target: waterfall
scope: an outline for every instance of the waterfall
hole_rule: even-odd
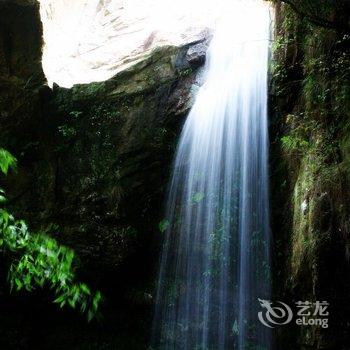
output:
[[[157,290],[153,337],[154,349],[205,350],[238,349],[271,349],[270,336],[267,328],[258,322],[259,299],[270,298],[268,172],[267,85],[270,16],[268,7],[260,1],[232,2],[236,4],[220,19],[208,49],[203,83],[183,128],[176,153],[167,206],[163,248]]]

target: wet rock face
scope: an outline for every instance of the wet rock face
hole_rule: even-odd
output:
[[[278,331],[278,343],[281,348],[322,349],[347,348],[349,343],[347,322],[350,312],[346,299],[350,292],[350,282],[342,277],[349,274],[348,252],[350,211],[349,206],[349,176],[348,149],[349,112],[346,106],[345,96],[340,91],[349,88],[349,55],[344,48],[348,41],[348,37],[334,31],[312,25],[302,20],[287,6],[277,7],[276,39],[280,47],[274,50],[274,69],[272,73],[274,87],[271,91],[271,116],[270,125],[271,147],[271,212],[275,254],[274,258],[275,296],[277,300],[285,300],[293,305],[296,300],[310,301],[325,300],[330,303],[329,328],[322,328],[313,326],[293,327],[285,327]]]
[[[143,62],[105,82],[78,86],[68,89],[55,88],[51,103],[56,119],[52,136],[55,146],[50,153],[50,163],[55,172],[42,202],[42,209],[46,217],[57,216],[56,223],[61,227],[65,238],[91,265],[91,269],[100,270],[112,270],[117,268],[133,255],[136,262],[144,257],[143,268],[153,261],[151,252],[153,241],[162,240],[157,227],[162,215],[164,197],[177,138],[186,114],[191,104],[191,90],[195,80],[195,74],[187,65],[182,66],[178,63],[188,48],[169,48],[155,51],[149,58],[149,62]],[[49,211],[45,203],[53,203]]]
[[[12,50],[6,56],[4,46],[0,46],[0,57],[6,57],[0,71],[0,147],[6,148],[18,158],[18,171],[1,180],[1,187],[6,188],[9,208],[17,218],[24,218],[32,231],[43,231],[74,250],[80,262],[79,272],[90,285],[102,291],[108,300],[108,305],[103,312],[108,331],[123,342],[125,324],[143,323],[141,328],[129,327],[127,345],[132,337],[142,345],[134,347],[140,349],[147,343],[143,338],[149,335],[149,324],[144,321],[151,309],[155,266],[159,256],[157,249],[162,239],[157,225],[162,218],[164,198],[176,142],[185,117],[192,103],[192,89],[196,82],[196,73],[184,58],[189,47],[165,47],[151,52],[143,61],[105,82],[76,86],[70,90],[55,86],[53,90],[47,87],[41,69],[41,29],[36,10],[29,6],[18,10],[27,13],[28,24],[36,28],[37,36],[28,31],[33,51],[28,51],[25,31],[18,33],[11,26],[19,41],[10,41]],[[6,348],[22,349],[31,347],[33,333],[37,333],[36,326],[29,339],[22,339],[25,329],[32,329],[30,318],[24,316],[20,306],[11,315],[20,318],[18,332],[12,333],[12,317],[0,318],[2,334],[0,342]],[[9,27],[17,14],[16,9],[9,6],[5,23],[0,15],[1,25]],[[55,329],[44,332],[64,339],[64,331]],[[96,349],[101,347],[100,339],[104,333],[99,324]],[[9,291],[5,283],[1,283],[0,290],[1,298]],[[8,339],[15,343],[17,339],[24,345],[9,347]],[[51,323],[49,315],[39,316],[34,316]],[[69,334],[77,322],[69,323]],[[49,349],[42,337],[38,342]],[[84,331],[89,338],[90,347],[90,328]],[[1,269],[0,278],[5,281],[4,273]],[[38,308],[46,309],[41,300]],[[26,296],[29,304],[33,304],[31,297]],[[124,348],[112,344],[110,348]],[[62,328],[66,329],[66,318]],[[4,30],[1,35],[9,32]]]
[[[207,44],[203,43],[198,43],[198,44],[191,46],[188,50],[186,54],[186,58],[191,67],[197,68],[205,63],[206,56],[206,52],[208,48]]]
[[[42,29],[37,1],[1,1],[0,6],[0,121],[0,147],[5,147],[14,152],[19,147],[24,147],[25,139],[37,135],[39,131],[34,124],[36,118],[41,118],[42,99],[46,97],[40,92],[45,91],[44,83],[45,79],[41,65]]]
[[[0,4],[1,15],[0,22],[0,72],[2,79],[6,76],[15,76],[21,79],[44,79],[41,64],[42,28],[39,12],[39,4],[35,1],[2,1]]]
[[[105,82],[74,86],[71,90],[56,87],[52,90],[46,86],[41,67],[42,30],[37,7],[29,2],[24,5],[5,3],[0,5],[7,17],[1,16],[1,36],[0,57],[2,61],[0,77],[1,84],[0,97],[1,109],[0,146],[9,149],[19,160],[19,171],[6,179],[11,208],[17,216],[26,219],[33,230],[44,230],[75,250],[83,262],[83,268],[94,281],[108,284],[108,271],[116,271],[132,284],[147,277],[153,268],[153,261],[158,259],[153,249],[161,242],[158,224],[162,217],[163,203],[173,154],[181,127],[192,102],[192,90],[196,83],[196,71],[185,58],[192,44],[179,47],[167,46],[152,51],[141,61]]]

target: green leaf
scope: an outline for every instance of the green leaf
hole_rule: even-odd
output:
[[[89,310],[87,315],[88,321],[89,322],[93,319],[94,315],[94,313],[90,310]]]
[[[21,289],[23,285],[21,281],[17,278],[15,278],[15,281],[17,290],[20,290]]]
[[[239,335],[239,329],[238,325],[237,320],[235,320],[233,325],[232,327],[232,331],[233,335]]]
[[[191,200],[192,202],[197,203],[201,202],[204,199],[205,195],[204,193],[200,192],[196,192],[196,193],[192,195]]]
[[[61,303],[64,299],[64,295],[61,295],[52,302],[56,303]]]
[[[74,251],[60,244],[54,239],[48,236],[43,233],[31,234],[24,220],[17,220],[8,212],[4,209],[0,209],[0,244],[1,252],[6,252],[11,260],[8,279],[12,290],[19,290],[24,289],[30,292],[37,288],[50,287],[56,296],[54,300],[61,308],[67,304],[74,308],[78,308],[83,312],[87,312],[88,319],[91,320],[97,313],[102,296],[98,291],[93,297],[89,287],[85,284],[76,281],[75,267],[75,258]],[[10,168],[16,167],[16,160],[10,153],[5,150],[0,148],[0,171],[6,174]],[[0,203],[5,201],[4,190],[0,187]]]
[[[10,153],[6,150],[2,148],[0,148],[0,169],[5,175],[7,174],[9,169],[11,168],[14,170],[16,169],[17,161],[15,157]]]
[[[81,284],[80,286],[82,290],[85,294],[90,295],[91,293],[90,289],[89,288],[86,284]]]
[[[164,219],[161,222],[160,220],[158,227],[159,227],[159,231],[162,233],[166,231],[168,228],[170,224],[168,220]]]

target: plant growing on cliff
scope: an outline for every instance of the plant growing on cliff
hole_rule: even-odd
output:
[[[286,135],[281,138],[282,146],[285,151],[290,152],[298,151],[301,152],[306,149],[309,145],[308,141],[305,140],[299,136],[293,135]]]
[[[0,251],[10,257],[10,267],[8,277],[11,287],[11,289],[31,291],[39,287],[47,286],[53,290],[57,298],[53,301],[62,307],[66,304],[73,308],[80,308],[81,311],[87,314],[88,319],[91,320],[97,313],[101,298],[100,292],[93,293],[87,285],[83,283],[77,282],[74,269],[74,251],[57,243],[57,241],[41,233],[33,234],[30,233],[26,224],[23,220],[17,220],[4,208],[0,208]],[[10,169],[16,167],[16,158],[11,155],[8,151],[0,148],[0,172],[6,175]],[[6,199],[4,190],[0,188],[0,202],[6,203]]]

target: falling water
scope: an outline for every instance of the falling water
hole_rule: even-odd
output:
[[[220,20],[208,50],[204,81],[182,131],[176,154],[167,207],[167,219],[162,226],[167,226],[162,254],[157,294],[153,338],[153,346],[157,349],[202,350],[241,349],[270,349],[269,334],[267,328],[259,323],[257,315],[259,305],[258,298],[269,298],[269,219],[268,186],[267,77],[270,17],[268,8],[260,2],[236,2],[234,8]]]

